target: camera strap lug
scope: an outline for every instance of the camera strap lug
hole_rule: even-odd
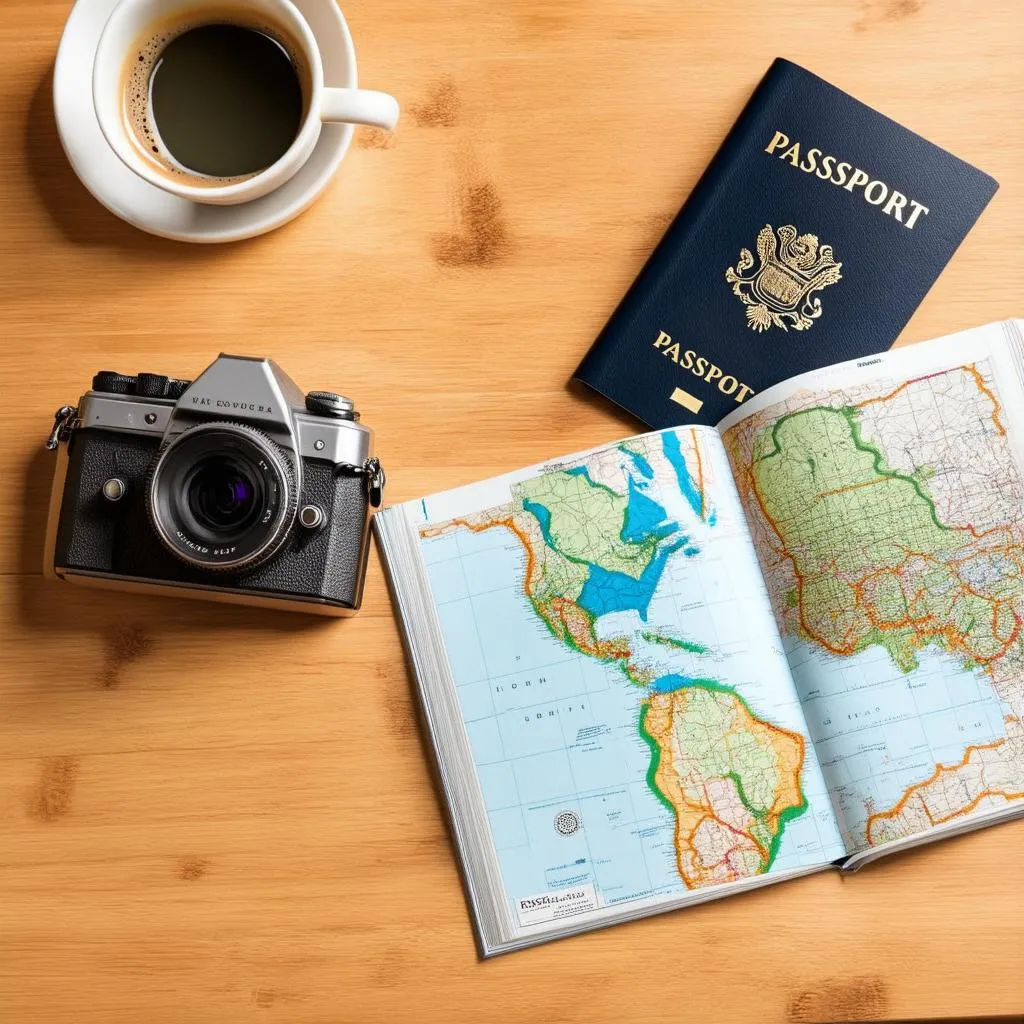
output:
[[[56,450],[61,442],[67,441],[75,424],[77,416],[77,409],[71,406],[66,405],[59,408],[55,414],[54,424],[45,444],[46,449],[52,451]]]
[[[372,508],[380,507],[386,482],[386,476],[380,461],[376,458],[369,458],[361,466],[345,463],[337,466],[336,471],[339,475],[360,476],[364,478],[369,503]]]
[[[375,458],[371,458],[364,463],[363,470],[366,476],[369,503],[374,509],[379,508],[382,502],[383,492],[386,482],[386,476],[379,460]]]

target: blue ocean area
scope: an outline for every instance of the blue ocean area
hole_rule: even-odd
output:
[[[578,600],[579,605],[595,616],[617,611],[636,610],[645,621],[647,609],[669,556],[687,543],[687,538],[681,537],[659,549],[638,579],[624,573],[607,570],[595,563],[589,563],[589,575]],[[551,514],[549,509],[541,503],[524,498],[523,508],[537,519],[546,544],[554,550],[559,550],[551,535]],[[664,524],[665,512],[656,503],[643,498],[656,512],[642,505],[641,519],[647,516],[647,523],[654,521],[656,525]],[[627,538],[632,542],[649,539],[650,533],[640,532],[635,539]],[[674,531],[675,523],[668,523],[669,531]],[[659,540],[664,535],[655,533]]]
[[[654,692],[661,693],[669,693],[692,686],[698,683],[698,680],[691,677],[674,674],[668,674],[658,678],[651,684],[651,688]]]
[[[642,543],[652,538],[661,539],[676,531],[678,525],[673,521],[668,519],[664,508],[641,491],[631,477],[628,484],[629,499],[620,536],[625,543]]]
[[[654,471],[643,455],[633,451],[626,447],[620,446],[620,450],[631,459],[638,472],[647,480],[653,479],[654,475]]]
[[[698,555],[700,550],[688,536],[679,532],[679,524],[668,516],[665,508],[646,494],[646,481],[654,477],[652,467],[643,456],[623,448],[641,479],[628,474],[628,500],[619,539],[628,544],[643,544],[653,540],[660,545],[639,578],[586,561],[589,571],[577,603],[596,618],[610,613],[634,610],[646,621],[648,607],[670,556],[681,549],[689,558]],[[678,439],[673,432],[662,435],[666,457],[674,469],[682,492],[691,508],[699,516],[703,509],[703,499],[687,467]],[[552,514],[543,503],[523,498],[523,508],[537,519],[546,545],[552,549],[560,551],[552,532]],[[584,466],[577,466],[564,472],[583,478],[591,487],[597,487]],[[668,689],[679,687],[665,682]]]
[[[580,606],[597,617],[614,612],[636,610],[643,621],[647,619],[647,610],[668,559],[672,554],[682,546],[683,541],[676,541],[660,548],[639,578],[635,579],[624,573],[607,570],[591,562],[589,575],[577,601]]]
[[[582,477],[590,486],[595,487],[599,486],[592,480],[589,474],[588,469],[585,465],[582,465],[565,470],[567,475]]]
[[[554,542],[551,535],[551,514],[549,509],[541,503],[535,502],[528,499],[523,499],[523,509],[533,515],[538,521],[545,543],[555,551],[557,547]]]
[[[690,473],[685,460],[677,434],[671,430],[662,434],[662,445],[665,456],[674,469],[681,493],[682,493],[696,516],[703,517],[704,509],[704,499]],[[714,525],[712,512],[712,518],[709,522]]]

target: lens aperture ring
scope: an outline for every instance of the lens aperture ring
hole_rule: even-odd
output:
[[[290,455],[266,434],[248,425],[229,421],[211,421],[189,428],[162,446],[150,467],[146,488],[146,507],[151,525],[164,547],[180,560],[196,568],[221,572],[238,572],[251,569],[273,557],[286,540],[295,521],[299,490],[296,469]],[[253,504],[252,515],[236,515],[237,509],[223,522],[204,514],[210,508],[205,490],[219,471],[230,475],[236,483],[236,494]]]

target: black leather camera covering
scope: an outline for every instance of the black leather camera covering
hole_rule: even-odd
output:
[[[319,460],[303,459],[299,507],[309,503],[322,509],[326,517],[323,527],[313,533],[295,524],[281,550],[268,563],[240,573],[200,570],[177,559],[165,549],[149,522],[144,493],[148,469],[158,450],[160,439],[85,428],[75,431],[69,442],[69,464],[63,494],[54,561],[58,568],[161,582],[260,592],[272,596],[327,603],[356,610],[360,603],[368,551],[368,501],[363,477],[337,474],[333,464]],[[112,503],[102,496],[103,483],[116,476],[128,485],[122,500]]]

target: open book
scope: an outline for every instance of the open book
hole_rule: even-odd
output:
[[[688,426],[663,430],[388,509],[375,519],[422,702],[484,955],[761,886],[835,865],[851,870],[881,855],[1024,814],[1024,321],[1010,321],[798,376],[751,399],[716,428]]]

